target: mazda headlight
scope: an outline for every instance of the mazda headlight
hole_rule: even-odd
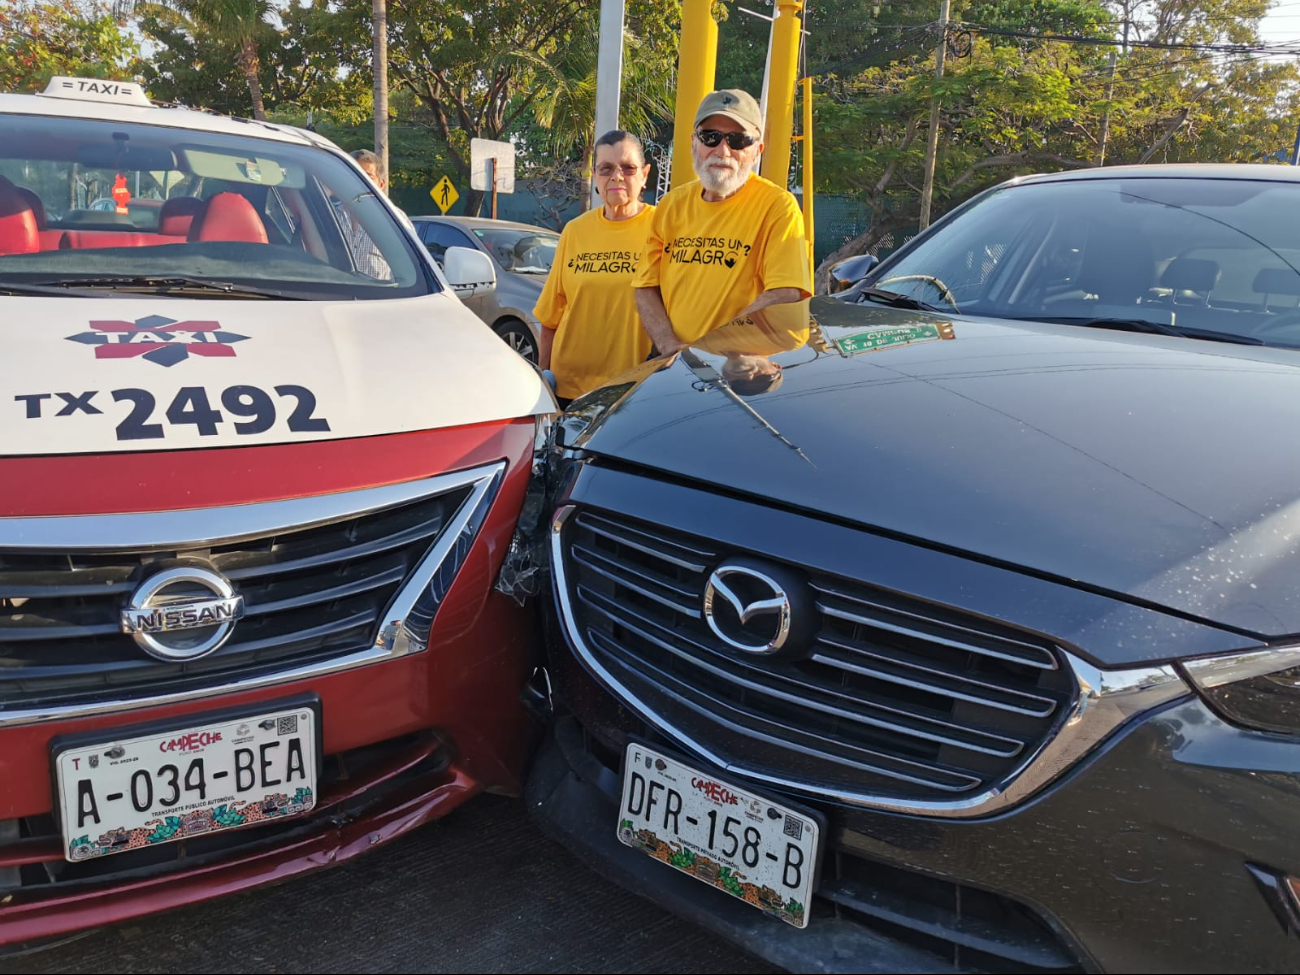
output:
[[[1187,662],[1182,665],[1189,678],[1209,704],[1227,720],[1250,728],[1292,735],[1300,735],[1300,647],[1283,647],[1252,651],[1225,657],[1207,658]]]

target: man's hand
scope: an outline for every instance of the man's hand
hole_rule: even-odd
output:
[[[669,355],[677,352],[686,346],[675,334],[664,304],[660,287],[636,288],[636,303],[643,326],[660,355]]]

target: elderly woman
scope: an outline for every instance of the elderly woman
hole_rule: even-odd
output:
[[[553,372],[557,381],[557,397],[563,405],[645,360],[651,351],[651,342],[640,323],[631,279],[643,254],[653,207],[640,199],[650,170],[639,138],[618,129],[602,135],[595,144],[594,175],[604,205],[570,221],[563,230],[551,271],[533,312],[542,326],[540,366]]]

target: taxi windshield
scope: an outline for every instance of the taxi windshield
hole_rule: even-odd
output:
[[[0,288],[147,288],[152,281],[185,281],[199,295],[210,281],[228,293],[315,300],[399,298],[429,293],[437,288],[392,212],[378,199],[378,190],[345,160],[324,149],[306,144],[159,125],[0,113]]]

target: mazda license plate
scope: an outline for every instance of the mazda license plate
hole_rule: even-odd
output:
[[[798,928],[808,926],[807,906],[813,889],[820,831],[818,822],[805,812],[789,808],[634,742],[627,747],[617,836],[620,841]]]

